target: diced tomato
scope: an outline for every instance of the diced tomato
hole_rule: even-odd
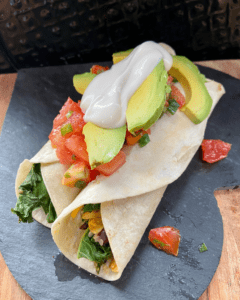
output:
[[[66,122],[71,114],[71,112],[75,112],[81,114],[83,117],[83,113],[78,103],[74,102],[70,97],[68,99],[63,106],[60,111],[60,115],[59,113],[55,119],[54,118],[53,124],[53,128],[55,128],[61,125]]]
[[[72,187],[84,188],[86,185],[90,180],[90,172],[89,168],[85,162],[81,161],[73,164],[71,166],[65,173],[62,179],[62,184],[67,186]]]
[[[83,127],[86,124],[83,118],[83,114],[81,113],[82,114],[75,112],[73,112],[73,113],[69,118],[64,124],[64,125],[70,123],[72,126],[72,130],[73,128],[72,134],[78,133],[82,133]]]
[[[60,126],[56,128],[53,128],[49,136],[49,138],[51,142],[52,147],[55,148],[60,147],[64,147],[65,143],[65,139],[66,140],[62,135],[61,132],[61,128]]]
[[[223,158],[227,157],[228,154],[231,148],[231,144],[224,142],[220,140],[210,140],[204,139],[201,145],[202,147],[203,156],[203,160],[209,163],[213,163],[223,159]]]
[[[77,159],[74,154],[70,151],[64,146],[62,147],[58,147],[56,151],[56,154],[61,164],[70,165],[74,163],[76,163]]]
[[[184,96],[176,86],[172,85],[171,88],[172,89],[171,94],[169,99],[173,99],[177,101],[176,102],[180,105],[179,109],[181,109],[185,104],[186,103],[185,98]]]
[[[157,228],[150,230],[149,235],[149,239],[152,244],[159,249],[164,251],[169,254],[176,256],[178,255],[179,245],[181,237],[179,230],[173,227],[168,226],[164,226],[164,227]]]
[[[83,135],[72,135],[72,136],[67,139],[66,138],[65,146],[77,157],[89,163],[89,159],[88,155],[87,148]]]
[[[169,74],[167,81],[167,85],[171,85],[173,81],[174,78],[170,75]]]
[[[93,65],[91,69],[91,73],[93,74],[97,74],[97,75],[107,70],[109,70],[109,67],[108,66],[104,67],[99,65]]]
[[[106,176],[110,176],[111,175],[119,169],[126,161],[126,156],[124,152],[122,151],[120,151],[111,161],[105,164],[103,164],[95,168],[97,170],[102,174]]]
[[[137,143],[141,138],[143,135],[147,133],[150,134],[151,132],[150,128],[148,129],[145,131],[146,130],[141,130],[139,134],[137,136],[133,136],[127,129],[126,135],[126,139],[127,145],[133,145]]]
[[[92,170],[90,170],[90,181],[91,181],[95,180],[98,175],[100,175],[100,172],[98,170],[94,169]]]

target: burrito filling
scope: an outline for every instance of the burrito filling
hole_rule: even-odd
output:
[[[108,267],[114,272],[118,272],[118,269],[112,253],[106,233],[104,229],[101,217],[100,208],[100,204],[87,204],[83,206],[82,213],[82,220],[84,223],[78,228],[85,231],[80,241],[77,254],[77,258],[85,258],[89,260],[94,262],[96,266],[96,272],[99,273],[102,265]],[[79,207],[75,212],[73,211],[71,215],[74,218],[80,209]]]
[[[47,216],[46,219],[48,223],[53,223],[57,217],[57,215],[46,188],[42,177],[41,170],[41,163],[33,164],[31,169],[23,183],[19,187],[19,196],[15,208],[10,210],[14,213],[19,217],[19,222],[26,222],[30,223],[33,222],[32,212],[37,209],[41,207],[44,211]]]

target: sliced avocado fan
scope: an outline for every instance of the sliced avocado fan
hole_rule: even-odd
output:
[[[89,162],[92,170],[93,169],[102,164],[108,163],[110,161],[118,154],[122,147],[124,143],[126,134],[126,125],[119,128],[110,129],[102,128],[90,122],[88,122],[83,128],[83,133],[85,137],[85,141],[87,145],[87,151],[89,155]]]
[[[87,72],[82,74],[77,74],[73,76],[73,84],[77,92],[83,95],[87,87],[90,83],[96,76],[96,74],[92,74],[91,72]]]
[[[181,109],[193,123],[198,124],[202,122],[209,114],[211,110],[212,104],[212,99],[205,85],[205,78],[199,71],[196,65],[184,56],[173,56],[173,64],[171,69],[169,70],[169,74],[176,78],[182,86],[185,92],[186,96],[186,104]]]
[[[134,136],[137,130],[143,129],[145,130],[151,127],[159,118],[163,110],[166,98],[166,92],[168,75],[165,69],[163,60],[162,59],[147,78],[137,90],[130,99],[127,107],[126,116],[128,129]]]
[[[115,53],[114,52],[112,56],[113,62],[113,64],[115,64],[126,58],[133,50],[134,49],[130,49],[128,50]]]

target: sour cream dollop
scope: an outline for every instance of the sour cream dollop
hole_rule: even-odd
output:
[[[96,76],[86,89],[81,101],[81,108],[85,114],[84,118],[85,122],[91,122],[103,128],[116,128],[121,127],[126,124],[126,113],[128,102],[134,93],[162,59],[163,59],[166,72],[171,68],[173,62],[172,57],[163,47],[156,43],[151,41],[148,41],[141,44],[134,49],[127,58],[112,66],[110,70],[104,72]]]

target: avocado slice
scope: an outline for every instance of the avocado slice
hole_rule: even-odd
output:
[[[196,65],[184,56],[173,56],[173,63],[172,67],[169,71],[170,75],[177,79],[182,86],[185,92],[186,96],[186,104],[181,109],[193,123],[198,124],[202,122],[209,115],[212,105],[212,100],[206,88],[205,83],[204,77],[199,71]]]
[[[133,50],[134,49],[128,49],[130,50],[118,52],[113,54],[112,56],[113,60],[113,64],[115,64],[126,58]]]
[[[96,76],[96,74],[92,74],[91,72],[87,72],[82,74],[77,74],[73,76],[73,84],[77,92],[83,95],[87,87],[90,83]]]
[[[128,129],[133,135],[140,129],[144,129],[145,130],[151,127],[159,118],[163,110],[166,98],[166,94],[167,82],[168,75],[165,69],[163,60],[162,59],[147,78],[137,90],[130,99],[128,105],[126,113],[126,117],[127,121]]]
[[[83,133],[85,137],[85,141],[87,145],[87,151],[89,155],[89,160],[91,168],[92,169],[102,164],[104,164],[110,161],[118,154],[124,143],[126,134],[126,125],[119,128],[108,129],[106,128],[102,128],[90,122],[83,126]]]

